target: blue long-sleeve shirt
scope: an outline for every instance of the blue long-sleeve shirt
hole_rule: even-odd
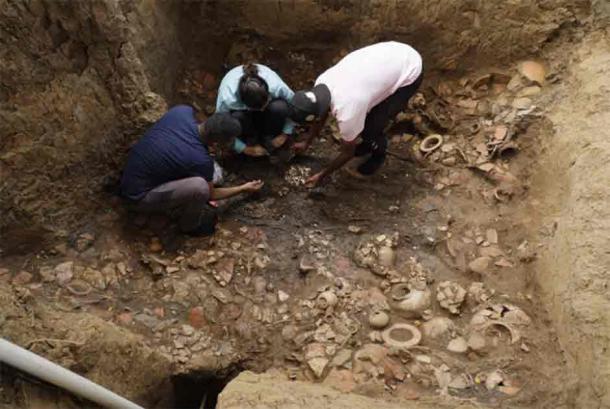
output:
[[[237,66],[229,71],[222,80],[219,87],[216,105],[216,112],[220,113],[225,112],[244,110],[248,110],[248,107],[241,101],[238,90],[239,82],[243,74],[243,66]],[[279,98],[289,102],[292,98],[294,93],[286,83],[282,80],[278,74],[265,65],[257,64],[259,76],[265,80],[268,86],[270,95],[272,99]],[[288,118],[283,126],[283,133],[289,135],[293,133],[294,127],[294,123]],[[235,149],[239,152],[243,151],[245,145],[242,141],[236,140]]]

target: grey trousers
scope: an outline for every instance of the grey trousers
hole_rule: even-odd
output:
[[[210,192],[208,183],[203,177],[192,177],[173,181],[158,186],[150,191],[139,201],[133,207],[135,211],[146,213],[167,213],[178,218],[178,224],[181,230],[186,233],[193,232],[201,225],[208,206],[207,202],[210,200]]]

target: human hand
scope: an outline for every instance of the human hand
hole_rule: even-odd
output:
[[[245,153],[249,156],[255,157],[259,157],[268,156],[269,154],[267,150],[263,147],[260,145],[254,145],[256,146],[247,147],[244,152]]]
[[[317,186],[323,180],[324,176],[323,172],[319,172],[319,173],[313,175],[308,178],[305,182],[305,186],[309,188],[312,188]]]
[[[309,144],[305,141],[301,142],[293,143],[292,148],[296,155],[297,154],[301,154],[305,152],[309,147]]]
[[[251,193],[259,191],[264,185],[264,182],[260,180],[255,180],[246,183],[242,185],[242,191]]]

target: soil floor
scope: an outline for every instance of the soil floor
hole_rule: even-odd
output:
[[[391,140],[387,162],[375,177],[363,181],[340,171],[326,185],[311,191],[302,186],[303,176],[327,161],[336,148],[331,126],[308,155],[277,166],[264,159],[223,158],[228,183],[261,177],[266,185],[260,194],[223,206],[220,225],[213,238],[188,238],[172,234],[172,223],[163,217],[143,219],[127,212],[118,201],[108,196],[106,212],[93,216],[85,229],[59,237],[17,240],[5,245],[1,281],[26,292],[67,320],[74,320],[74,313],[86,313],[136,334],[142,346],[158,352],[169,364],[160,375],[179,381],[213,374],[220,384],[244,369],[260,372],[272,369],[291,379],[325,383],[342,391],[392,399],[418,399],[441,394],[496,407],[563,408],[567,400],[565,386],[555,378],[566,368],[562,352],[545,310],[536,293],[532,263],[536,258],[538,239],[529,232],[537,201],[530,198],[528,188],[541,141],[550,129],[543,115],[546,87],[552,87],[555,73],[530,63],[531,72],[521,66],[483,72],[464,78],[432,82],[387,132]],[[66,343],[75,343],[70,352],[80,357],[87,349],[75,331],[73,339],[45,339],[28,344],[31,350],[48,356],[53,349],[59,356]],[[422,137],[437,132],[445,137],[440,147],[428,153],[420,151]],[[390,334],[398,344],[421,336],[421,341],[406,349],[391,344]],[[385,332],[396,324],[410,324],[412,331]],[[389,317],[389,323],[371,324],[372,313]],[[13,337],[23,339],[29,328],[13,329]]]

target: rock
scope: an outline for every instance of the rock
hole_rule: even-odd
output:
[[[152,237],[149,246],[149,251],[153,253],[160,253],[163,249],[163,247],[158,237]]]
[[[546,71],[545,67],[541,64],[537,62],[533,61],[523,61],[519,66],[519,73],[528,80],[542,86],[544,83],[546,75]]]
[[[331,362],[331,366],[336,367],[342,367],[344,366],[351,360],[353,351],[348,349],[342,349],[335,355]]]
[[[380,265],[386,267],[390,267],[394,265],[395,259],[395,253],[393,249],[391,247],[387,246],[383,246],[379,248],[378,261]]]
[[[452,352],[459,353],[464,353],[468,350],[468,346],[466,340],[462,337],[457,337],[449,342],[447,349]]]
[[[359,234],[362,232],[362,228],[358,226],[353,225],[349,225],[348,227],[348,231],[351,233],[355,234]]]
[[[194,334],[195,330],[191,325],[182,325],[181,330],[182,334],[185,336],[191,336]]]
[[[81,277],[95,288],[99,290],[103,290],[106,289],[107,285],[106,281],[104,277],[100,271],[89,268],[86,268]]]
[[[77,237],[75,242],[74,245],[75,249],[79,252],[83,252],[88,249],[92,245],[95,240],[95,236],[91,233],[82,233]]]
[[[425,322],[421,325],[424,336],[427,338],[433,339],[438,338],[449,333],[449,332],[454,330],[455,326],[453,322],[449,318],[443,317],[435,317]]]
[[[515,98],[512,103],[512,107],[519,110],[524,110],[529,109],[532,105],[532,101],[530,98],[524,97],[520,97],[522,98]]]
[[[124,325],[130,325],[133,320],[133,315],[132,313],[127,311],[128,312],[123,312],[119,314],[118,314],[116,318],[118,322]]]
[[[498,242],[498,235],[496,230],[492,228],[486,230],[486,237],[487,241],[491,244],[497,244]]]
[[[299,271],[304,274],[309,272],[312,271],[316,270],[316,268],[314,260],[308,255],[304,255],[301,259],[299,263]]]
[[[437,288],[437,299],[441,307],[446,309],[455,314],[459,314],[461,305],[466,295],[466,292],[458,283],[449,281],[440,282]]]
[[[218,261],[214,266],[213,275],[217,282],[223,287],[229,284],[233,278],[235,261],[233,258],[227,258],[225,257]]]
[[[494,389],[503,382],[504,378],[503,374],[498,370],[496,370],[491,372],[486,375],[485,385],[487,389],[488,390],[492,390]]]
[[[483,350],[486,346],[486,340],[484,336],[478,333],[474,333],[469,336],[467,343],[467,346],[474,351],[479,351]]]
[[[329,362],[329,360],[323,355],[319,356],[312,357],[307,359],[307,364],[314,374],[317,379],[321,378]]]
[[[390,317],[385,312],[381,311],[375,311],[370,314],[368,319],[369,323],[372,328],[381,329],[387,326],[390,320]]]
[[[487,272],[487,269],[491,260],[491,258],[486,256],[482,256],[475,259],[468,264],[469,269],[473,272],[480,274],[483,274]]]
[[[32,280],[33,276],[32,274],[26,271],[21,271],[15,275],[11,280],[12,284],[18,286],[22,286],[28,283]]]
[[[513,263],[512,263],[505,258],[502,258],[500,259],[493,264],[496,266],[501,267],[510,268],[514,267]]]
[[[190,325],[194,328],[199,329],[205,325],[206,321],[203,307],[198,306],[192,308],[189,312],[188,320]]]
[[[64,285],[68,283],[73,277],[74,262],[69,261],[60,264],[56,266],[54,270],[55,272],[57,283],[60,285]]]
[[[290,296],[285,292],[281,290],[278,290],[278,298],[279,302],[284,302],[288,300]]]
[[[282,337],[285,341],[289,341],[294,340],[297,335],[297,329],[294,325],[290,325],[290,324],[283,327],[281,333]]]
[[[39,269],[39,273],[43,282],[50,282],[55,281],[56,276],[55,275],[54,269],[48,266],[44,266]]]

